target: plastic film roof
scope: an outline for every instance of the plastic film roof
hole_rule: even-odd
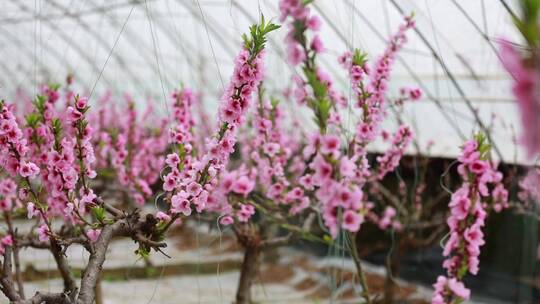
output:
[[[279,16],[277,0],[69,0],[3,0],[0,16],[0,95],[10,98],[19,88],[33,94],[40,83],[63,82],[67,74],[73,73],[80,90],[92,95],[93,99],[108,90],[118,93],[129,92],[142,99],[151,99],[157,109],[164,110],[170,92],[182,83],[202,92],[209,108],[214,109],[221,91],[232,71],[233,58],[240,48],[242,33],[263,14],[277,21]],[[509,77],[502,68],[496,52],[499,38],[520,42],[505,4],[516,12],[514,1],[492,0],[463,1],[459,0],[316,0],[312,7],[324,20],[321,36],[327,50],[320,58],[321,67],[334,77],[336,87],[346,94],[351,91],[345,73],[337,62],[337,57],[347,50],[358,47],[367,52],[372,59],[382,52],[387,38],[402,22],[403,15],[414,11],[418,31],[409,33],[409,42],[401,53],[392,75],[390,96],[395,96],[400,87],[412,85],[424,89],[424,98],[418,102],[406,105],[402,118],[415,129],[418,145],[410,151],[448,157],[456,157],[461,143],[475,131],[489,128],[498,154],[507,162],[526,162],[525,155],[515,143],[520,131],[519,114],[511,95]],[[266,78],[265,85],[268,91],[277,94],[289,85],[294,72],[285,61],[284,29],[271,35],[267,50]],[[429,150],[425,149],[431,140],[436,144]],[[390,118],[390,125],[397,119]]]

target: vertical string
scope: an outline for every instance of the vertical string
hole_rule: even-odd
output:
[[[210,46],[214,62],[216,66],[216,67],[223,91],[225,91],[225,87],[222,75],[219,66],[211,38],[210,37],[207,23],[205,17],[204,13],[200,4],[199,0],[196,0],[197,5],[200,12],[201,18],[203,22],[208,41]]]
[[[161,87],[163,98],[164,104],[165,102],[167,113],[168,111],[167,100],[163,82],[163,79],[161,71],[158,53],[158,50],[156,41],[157,37],[155,36],[153,26],[152,19],[148,5],[148,4],[147,0],[145,0],[145,7],[151,35],[152,39],[156,64],[157,69]]]
[[[89,100],[91,98],[96,87],[111,56],[127,24],[130,18],[135,7],[136,6],[132,5],[128,15],[125,20],[121,29],[117,36],[115,41],[104,63],[96,80],[89,95]]]

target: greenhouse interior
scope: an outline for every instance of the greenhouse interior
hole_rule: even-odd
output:
[[[0,303],[26,304],[273,303],[354,303],[381,304],[540,303],[540,0],[3,0],[0,11],[0,213]]]

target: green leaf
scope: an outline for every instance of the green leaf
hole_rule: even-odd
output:
[[[331,244],[333,243],[333,240],[331,236],[330,235],[326,235],[326,233],[323,237],[323,239],[326,243],[330,245]]]
[[[145,259],[149,257],[150,253],[147,249],[141,246],[134,252],[142,258]]]
[[[62,125],[60,119],[56,118],[52,120],[52,127],[56,130],[57,130],[61,129]]]
[[[327,88],[326,84],[322,83],[317,77],[316,72],[310,69],[306,68],[304,68],[304,72],[307,78],[308,82],[308,83],[312,88],[316,99],[321,99],[326,97],[327,93]]]
[[[105,209],[102,207],[98,206],[91,208],[91,212],[98,222],[103,222],[105,218]]]
[[[56,91],[62,86],[58,83],[51,83],[48,85],[50,90]]]
[[[362,66],[366,63],[367,59],[367,53],[363,52],[357,48],[354,51],[352,61],[354,65]]]
[[[271,104],[272,108],[276,108],[279,105],[280,101],[279,99],[272,97],[270,97]]]
[[[458,270],[457,277],[459,278],[463,278],[466,274],[468,270],[468,266],[467,264],[463,264]]]
[[[242,36],[245,48],[250,51],[251,59],[258,55],[264,48],[267,40],[265,36],[269,33],[281,27],[278,25],[274,24],[269,21],[268,24],[265,20],[264,15],[261,15],[260,24],[255,24],[249,27],[250,38],[248,35],[244,34]]]
[[[45,96],[41,95],[37,95],[36,98],[33,103],[34,105],[34,106],[38,112],[39,113],[43,113],[45,109],[45,104],[46,100]]]
[[[40,115],[37,113],[34,112],[27,114],[25,118],[26,120],[27,126],[31,128],[36,128],[40,120]]]
[[[319,103],[319,112],[320,116],[326,120],[329,117],[329,113],[331,108],[331,104],[329,100],[325,98],[326,99],[322,99]]]
[[[513,21],[517,28],[521,33],[529,45],[529,46],[534,47],[539,44],[540,36],[538,26],[537,26],[540,13],[540,0],[520,0],[521,14],[521,19],[515,16],[512,16]]]
[[[484,160],[488,159],[490,150],[491,150],[491,145],[488,140],[488,139],[484,133],[480,132],[479,132],[474,135],[474,139],[477,143],[478,147],[477,149],[480,154],[480,158]]]

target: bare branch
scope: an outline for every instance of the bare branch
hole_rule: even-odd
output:
[[[17,239],[19,247],[29,247],[37,249],[51,249],[51,245],[50,242],[44,242],[40,241],[37,237],[29,235],[21,239]],[[78,244],[84,246],[90,253],[91,249],[88,240],[82,236],[75,237],[63,237],[56,242],[63,247],[63,252],[65,252],[68,247],[74,244]]]
[[[33,237],[25,237],[25,238],[18,240],[18,243],[21,248],[28,247],[39,249],[50,249],[50,243],[46,242],[39,241],[37,238]]]
[[[78,236],[78,237],[65,238],[58,240],[58,242],[63,248],[62,253],[66,253],[65,252],[70,245],[77,244],[81,245],[89,252],[93,251],[89,241],[86,237],[82,236]]]
[[[64,237],[60,239],[51,238],[50,242],[41,242],[34,236],[30,235],[18,241],[20,247],[30,247],[50,250],[54,257],[61,275],[64,281],[64,293],[37,293],[33,298],[26,300],[22,299],[15,291],[11,274],[11,260],[7,259],[4,268],[1,284],[1,289],[14,304],[53,303],[66,303],[91,304],[95,299],[95,287],[100,276],[107,252],[108,247],[113,238],[118,236],[129,237],[146,248],[160,251],[168,244],[156,240],[160,234],[156,231],[155,219],[152,215],[148,215],[142,221],[138,211],[127,214],[111,206],[110,211],[118,216],[113,224],[104,226],[97,241],[92,245],[85,236]],[[74,244],[79,244],[85,247],[90,253],[90,258],[81,280],[81,287],[79,292],[65,255],[65,249]],[[10,247],[8,253],[12,252]]]
[[[77,287],[74,276],[71,272],[69,264],[65,256],[65,252],[68,247],[73,244],[81,244],[91,253],[91,248],[87,240],[82,237],[75,237],[59,240],[51,239],[50,242],[43,242],[32,236],[27,237],[18,241],[19,246],[24,247],[30,247],[40,249],[45,249],[50,250],[54,258],[64,283],[64,292],[75,293],[77,289]]]
[[[94,249],[90,256],[88,264],[83,274],[81,281],[81,287],[77,303],[84,304],[88,304],[93,303],[95,296],[95,287],[104,263],[107,250],[110,242],[116,233],[122,229],[127,229],[127,225],[125,221],[121,220],[109,226],[105,226],[102,230],[98,239],[94,245]]]
[[[308,231],[310,230],[313,223],[316,217],[316,213],[313,212],[309,214],[302,227],[303,230],[307,232]]]
[[[75,282],[75,279],[71,271],[69,264],[59,243],[55,240],[51,238],[50,245],[50,250],[56,262],[59,271],[62,277],[64,284],[64,292],[75,293],[77,289],[77,286]]]
[[[407,226],[408,229],[420,230],[438,227],[441,226],[446,227],[445,222],[446,224],[446,221],[444,217],[442,217],[438,216],[429,221],[421,221],[409,223]]]
[[[134,236],[134,240],[139,243],[142,244],[146,245],[146,246],[154,248],[163,248],[167,247],[167,244],[164,242],[159,242],[151,240],[143,235],[141,232],[136,232]]]
[[[407,216],[409,213],[405,207],[395,195],[393,195],[391,191],[386,188],[383,184],[377,181],[373,181],[373,183],[379,188],[377,188],[383,196],[391,202],[403,215]]]
[[[293,235],[294,234],[290,233],[285,236],[272,238],[272,239],[265,240],[261,242],[261,247],[266,248],[282,246],[288,244],[291,240]]]
[[[262,241],[261,246],[264,248],[281,246],[286,245],[289,243],[296,234],[300,234],[304,232],[308,232],[312,225],[316,217],[316,213],[310,213],[306,219],[302,227],[301,231],[299,231],[289,232],[286,236],[278,237]]]
[[[15,277],[17,284],[19,296],[23,299],[25,299],[24,287],[21,268],[20,263],[19,251],[20,247],[17,241],[17,229],[14,228],[10,212],[4,211],[4,217],[6,222],[8,226],[8,232],[12,237],[14,241],[13,246],[13,258],[15,266]]]
[[[105,210],[111,214],[115,217],[124,217],[125,215],[125,213],[119,209],[118,209],[106,202],[100,197],[96,198],[97,203],[105,208]]]
[[[152,232],[149,226],[156,227],[149,224],[150,220],[148,216],[145,221],[140,220],[138,212],[130,214],[110,225],[105,226],[101,231],[99,238],[93,245],[93,250],[90,255],[89,261],[81,280],[81,287],[77,302],[80,304],[91,304],[95,299],[95,287],[100,275],[106,255],[108,247],[112,239],[117,236],[128,236],[140,244],[158,250],[161,248],[166,247],[166,243],[161,242],[157,242],[148,237]]]
[[[4,253],[4,260],[2,269],[2,273],[0,275],[0,283],[2,286],[2,291],[10,301],[15,302],[22,300],[19,294],[16,290],[14,285],[12,273],[12,262],[11,260],[12,250],[11,246],[6,246]]]
[[[45,293],[37,292],[32,298],[25,300],[20,300],[11,302],[14,304],[40,304],[44,303],[49,304],[49,303],[54,304],[72,304],[74,303],[67,293]]]

